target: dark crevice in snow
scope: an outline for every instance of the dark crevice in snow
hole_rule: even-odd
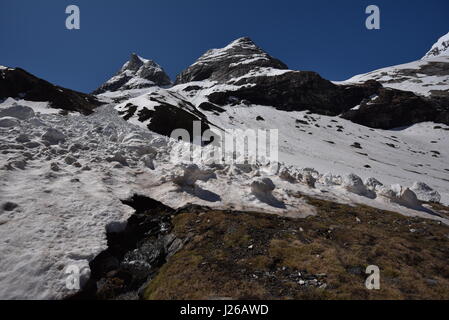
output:
[[[127,225],[122,232],[107,232],[108,248],[102,252],[90,263],[91,275],[85,286],[76,294],[67,298],[71,300],[120,299],[139,299],[138,291],[166,261],[167,257],[182,246],[182,242],[174,237],[172,233],[171,217],[175,210],[155,200],[144,196],[135,195],[130,198],[121,202],[135,209],[135,213],[128,219]]]

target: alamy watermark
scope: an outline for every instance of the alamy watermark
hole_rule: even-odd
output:
[[[65,24],[66,28],[69,30],[79,30],[80,28],[80,10],[78,6],[76,5],[70,5],[66,7],[65,13],[69,15],[66,19]]]
[[[368,30],[380,30],[380,8],[376,5],[370,5],[365,8],[365,13],[369,15],[366,19],[365,25]],[[66,7],[65,13],[69,15],[66,19],[65,25],[68,30],[80,30],[80,11],[79,6],[75,5],[70,5]]]
[[[80,290],[81,288],[90,277],[90,269],[87,265],[83,266],[81,266],[74,264],[72,264],[67,266],[64,270],[64,272],[66,275],[65,281],[65,285],[68,290]]]
[[[374,265],[369,265],[366,270],[366,274],[370,274],[369,275],[365,282],[365,285],[368,290],[380,290],[380,269],[378,266]]]
[[[379,30],[380,28],[380,10],[378,6],[376,5],[370,5],[366,8],[365,13],[369,15],[365,21],[365,25],[368,30]]]
[[[171,138],[181,142],[174,146],[171,152],[170,157],[171,162],[176,163],[186,162],[212,164],[254,164],[259,163],[263,164],[279,162],[279,136],[278,129],[271,129],[267,130],[263,129],[213,129],[202,130],[202,123],[194,120],[193,129],[191,133],[185,129],[177,129],[172,132]]]

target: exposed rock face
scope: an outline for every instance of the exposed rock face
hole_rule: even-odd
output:
[[[430,50],[422,59],[426,59],[439,56],[449,56],[449,33],[448,33],[442,37],[434,44]]]
[[[90,264],[92,272],[88,281],[82,290],[68,299],[109,299],[122,295],[122,299],[137,299],[139,288],[148,280],[151,280],[157,270],[165,263],[167,259],[181,249],[184,243],[181,239],[176,238],[172,231],[171,214],[174,214],[174,210],[155,200],[137,195],[122,202],[132,207],[136,210],[134,215],[129,219],[124,230],[108,230],[108,249],[99,254]]]
[[[204,114],[197,110],[197,108],[189,102],[175,95],[171,95],[162,90],[158,90],[147,95],[148,100],[146,104],[138,106],[130,102],[126,102],[116,107],[120,115],[126,120],[132,119],[145,125],[150,130],[159,134],[170,137],[173,131],[179,129],[184,129],[189,133],[192,143],[197,133],[194,130],[194,123],[199,121],[201,134],[210,128],[210,124]]]
[[[18,98],[30,101],[34,101],[49,102],[51,107],[68,111],[72,111],[79,112],[83,114],[91,114],[94,108],[100,105],[100,102],[93,96],[57,86],[54,85],[31,74],[20,68],[0,68],[0,99],[4,99],[9,97],[14,98]]]
[[[251,39],[245,37],[238,39],[221,49],[213,49],[208,51],[191,66],[180,74],[176,80],[176,84],[186,83],[194,81],[210,80],[213,81],[225,82],[231,79],[245,75],[256,67],[262,67],[278,69],[289,69],[286,65],[279,60],[272,57],[255,45]]]
[[[279,75],[273,76],[261,75],[249,76],[231,83],[239,88],[235,90],[217,91],[209,95],[210,102],[220,105],[233,104],[231,103],[239,104],[243,101],[251,104],[272,106],[280,110],[291,111],[301,111],[308,110],[318,113],[328,115],[337,115],[357,105],[366,97],[373,95],[380,89],[381,85],[373,80],[361,85],[347,86],[338,86],[329,81],[324,79],[315,72],[307,72],[289,71]]]
[[[99,88],[92,93],[99,94],[109,91],[114,91],[146,88],[154,86],[167,86],[171,85],[171,81],[169,77],[162,68],[154,61],[145,59],[133,53],[129,61],[125,63],[118,73]]]
[[[440,123],[449,124],[449,105],[443,100],[433,100],[418,96],[410,92],[382,88],[378,91],[378,95],[373,99],[362,101],[358,110],[349,110],[341,116],[356,123],[375,128],[388,129],[412,125],[419,122],[432,121]]]

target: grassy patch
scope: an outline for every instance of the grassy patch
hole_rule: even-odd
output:
[[[405,217],[396,213],[384,211],[366,206],[350,206],[306,197],[309,203],[317,208],[318,214],[304,219],[293,219],[260,213],[208,210],[199,208],[176,215],[173,220],[174,231],[179,238],[189,239],[186,245],[163,266],[145,289],[146,299],[212,299],[216,298],[251,299],[449,299],[449,228],[434,221]],[[381,271],[381,290],[373,291],[365,289],[365,270],[368,265],[378,265]]]

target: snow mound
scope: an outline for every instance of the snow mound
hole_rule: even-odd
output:
[[[441,199],[441,195],[436,191],[426,184],[422,182],[415,182],[411,188],[411,189],[417,196],[420,201],[427,202],[439,203]]]
[[[201,169],[195,164],[189,164],[187,165],[182,165],[180,166],[172,179],[175,184],[179,186],[193,187],[198,180],[204,181],[208,181],[210,179],[216,178],[214,171]]]
[[[65,141],[66,137],[64,133],[63,134],[60,130],[53,128],[48,128],[42,136],[42,140],[45,141],[51,145],[54,145]]]
[[[421,204],[418,199],[415,193],[408,188],[407,188],[397,184],[390,187],[381,187],[378,192],[378,196],[385,198],[392,202],[409,208],[416,209],[421,208]]]
[[[263,196],[271,196],[273,190],[274,191],[275,190],[275,186],[272,180],[268,178],[258,178],[252,182],[251,185],[251,189],[253,194]]]
[[[366,179],[364,185],[365,183],[366,188],[368,188],[368,190],[375,192],[379,190],[383,185],[381,182],[376,179],[372,177],[370,177]]]
[[[365,185],[360,177],[354,174],[349,174],[343,179],[343,183],[342,184],[343,188],[352,193],[370,198],[375,198],[375,193],[368,189]]]
[[[14,104],[15,105],[1,109],[0,110],[0,117],[5,117],[7,116],[16,118],[20,120],[26,120],[32,117],[34,117],[35,114],[32,108],[25,106]]]
[[[7,116],[8,117],[4,117],[0,118],[0,127],[5,128],[14,127],[19,125],[20,123],[21,122],[17,119],[16,118]]]

